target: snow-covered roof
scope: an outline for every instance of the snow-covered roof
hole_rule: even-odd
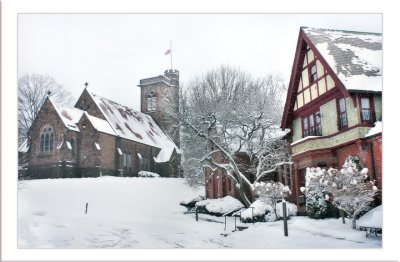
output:
[[[99,118],[96,117],[91,115],[86,112],[85,113],[85,114],[95,129],[100,132],[107,133],[105,134],[117,135],[113,128],[110,125],[106,120]]]
[[[51,97],[48,97],[50,101],[53,105],[58,114],[67,128],[71,130],[79,132],[79,127],[75,124],[78,123],[80,119],[84,112],[84,111],[77,108],[74,108],[62,106],[53,101]]]
[[[367,91],[382,92],[382,35],[377,33],[371,33],[346,31],[310,28],[303,27],[302,29],[307,36],[346,88],[350,91]]]
[[[370,137],[380,133],[382,133],[382,122],[378,121],[376,123],[375,121],[375,126],[371,128],[367,134],[366,133],[365,137]]]
[[[24,153],[28,152],[29,148],[28,139],[25,139],[21,145],[18,150],[18,152]]]
[[[382,228],[383,224],[383,215],[382,217],[383,212],[382,205],[376,207],[365,214],[359,218],[358,223],[357,221],[358,226],[369,227]]]
[[[175,148],[178,154],[179,150],[171,139],[166,135],[149,115],[139,112],[110,100],[87,91],[91,96],[106,119],[110,127],[107,126],[105,122],[93,117],[89,120],[102,130],[107,130],[108,133],[116,135],[126,139],[134,141],[161,149],[161,150],[155,159],[156,162],[168,162]]]

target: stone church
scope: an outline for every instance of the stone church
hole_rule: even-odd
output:
[[[128,107],[95,94],[86,86],[73,108],[64,107],[56,104],[49,95],[40,110],[29,131],[26,154],[29,158],[26,176],[32,178],[98,177],[102,175],[137,176],[140,171],[148,171],[156,173],[164,177],[181,176],[180,159],[180,134],[178,129],[174,127],[173,115],[179,112],[179,70],[170,69],[165,71],[163,75],[140,80],[141,96],[141,113]]]

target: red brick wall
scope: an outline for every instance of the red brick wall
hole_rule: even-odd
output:
[[[375,175],[373,179],[377,180],[376,181],[376,185],[378,189],[382,189],[382,136],[380,135],[368,139],[367,141],[372,144],[372,153],[374,161]]]
[[[357,156],[360,158],[362,166],[368,168],[370,177],[371,179],[375,179],[378,189],[382,189],[382,136],[380,135],[372,138],[358,140],[353,143],[331,150],[322,150],[310,152],[309,153],[296,156],[293,159],[295,170],[295,190],[296,198],[301,195],[300,188],[301,181],[306,167],[316,167],[326,163],[326,167],[341,168],[348,156]]]

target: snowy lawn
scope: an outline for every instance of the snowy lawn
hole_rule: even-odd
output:
[[[183,199],[203,193],[202,190],[193,191],[184,184],[182,179],[174,178],[136,178],[103,177],[99,178],[57,179],[22,181],[19,186],[18,203],[18,248],[221,248],[225,247],[232,248],[381,248],[382,244],[381,238],[372,237],[366,238],[364,232],[352,230],[349,223],[344,225],[337,219],[314,220],[304,217],[293,217],[289,222],[289,237],[284,237],[282,222],[246,224],[249,228],[245,230],[232,232],[234,228],[234,218],[227,217],[227,228],[224,232],[224,218],[199,213],[199,221],[196,222],[194,214],[185,214],[187,209],[179,204]],[[85,215],[85,204],[89,202],[88,213]]]

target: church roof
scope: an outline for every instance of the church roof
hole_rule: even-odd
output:
[[[168,162],[174,150],[180,152],[175,144],[160,128],[155,122],[151,116],[134,110],[128,107],[115,102],[92,93],[88,91],[109,124],[111,128],[109,128],[97,118],[95,122],[97,126],[101,126],[102,129],[108,129],[107,133],[119,136],[123,138],[151,146],[162,149],[155,159],[156,162]],[[89,120],[93,121],[94,117]]]
[[[65,125],[69,130],[75,131],[79,132],[79,129],[77,125],[76,125],[84,112],[85,111],[76,108],[66,107],[67,106],[62,106],[53,101],[51,97],[48,97],[50,101],[53,105],[58,114]]]
[[[84,114],[89,120],[97,131],[112,135],[117,136],[157,148],[161,149],[158,155],[154,158],[155,162],[161,163],[169,161],[174,150],[178,153],[180,153],[179,149],[171,139],[160,128],[155,122],[152,117],[146,114],[139,112],[110,100],[97,95],[90,92],[86,89],[101,112],[106,120],[93,116],[82,110],[77,108],[72,108],[59,105],[49,97],[50,102],[52,103],[59,116],[65,125],[70,130],[80,132],[79,127],[76,125]]]
[[[372,33],[336,30],[303,27],[302,30],[325,60],[333,71],[338,77],[346,89],[350,91],[367,91],[382,92],[382,35],[378,33]]]

